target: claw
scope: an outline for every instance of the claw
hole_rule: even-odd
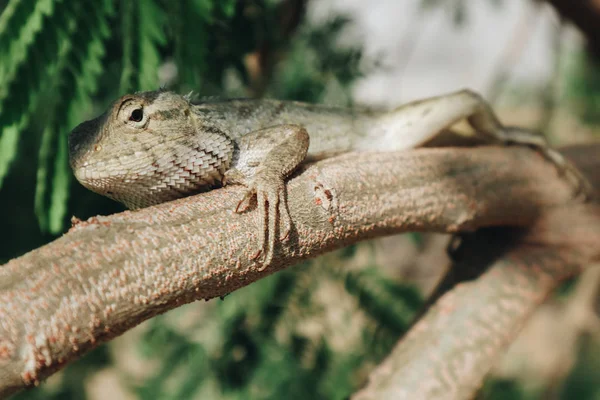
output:
[[[256,190],[254,187],[250,187],[246,192],[244,196],[238,203],[235,209],[235,213],[240,213],[244,212],[249,208],[252,197],[256,194]],[[241,206],[244,205],[243,207]]]
[[[280,236],[280,240],[283,241],[287,241],[289,239],[291,230],[291,227],[287,227],[284,232],[284,235]]]
[[[260,249],[256,251],[250,258],[252,260],[256,260],[260,257],[262,253],[262,249]]]

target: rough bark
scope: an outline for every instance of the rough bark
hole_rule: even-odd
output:
[[[482,274],[477,279],[457,285],[438,300],[400,342],[388,357],[371,373],[367,385],[351,398],[358,400],[377,399],[471,399],[482,385],[485,377],[521,329],[528,318],[562,281],[579,273],[586,267],[600,259],[600,206],[596,201],[588,204],[569,204],[546,211],[531,227],[518,229],[508,228],[485,229],[465,237],[460,261],[453,266],[456,275]],[[562,152],[576,161],[578,166],[587,176],[596,189],[600,188],[598,146],[574,146]]]
[[[396,347],[388,357],[370,376],[368,385],[352,398],[357,400],[378,399],[471,399],[482,384],[486,375],[505,351],[534,310],[564,279],[579,273],[592,262],[600,259],[600,205],[591,204],[560,209],[545,215],[530,230],[496,229],[477,233],[467,245],[474,254],[461,261],[471,268],[477,266],[485,273],[475,280],[460,284],[440,298],[428,312]]]
[[[275,264],[258,273],[259,264],[250,258],[256,251],[258,221],[255,212],[236,214],[232,211],[243,192],[242,188],[231,187],[142,210],[95,218],[77,224],[69,233],[49,244],[11,261],[0,269],[0,396],[33,385],[104,341],[109,340],[146,319],[188,302],[221,296],[299,261],[368,238],[406,231],[429,231],[446,232],[469,231],[488,226],[530,226],[551,211],[573,203],[570,185],[558,176],[555,169],[538,154],[524,148],[481,147],[469,149],[421,149],[409,152],[350,154],[318,162],[288,183],[289,208],[295,227],[290,238],[278,248]],[[595,157],[582,157],[594,173],[598,168],[600,145],[587,147]],[[547,258],[535,255],[531,259],[544,266]],[[582,264],[581,258],[574,259],[571,274]],[[560,240],[553,246],[560,250]]]

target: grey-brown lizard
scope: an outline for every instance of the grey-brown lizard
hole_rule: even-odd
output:
[[[70,162],[76,177],[87,188],[121,202],[130,208],[144,207],[215,188],[226,183],[237,183],[247,186],[247,194],[240,202],[236,211],[243,211],[256,195],[260,221],[264,221],[256,258],[262,254],[262,270],[272,262],[278,224],[283,222],[282,239],[289,234],[291,222],[285,198],[285,180],[305,158],[321,158],[355,150],[401,150],[419,147],[459,121],[466,119],[480,137],[490,144],[516,143],[534,146],[547,156],[563,171],[571,171],[579,182],[583,182],[574,169],[556,152],[547,147],[542,137],[517,129],[503,127],[485,101],[475,93],[465,90],[408,104],[391,111],[374,111],[270,100],[227,100],[193,103],[189,98],[161,90],[122,96],[105,113],[76,127],[69,136]]]

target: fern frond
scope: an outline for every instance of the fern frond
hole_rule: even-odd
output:
[[[145,1],[143,7],[139,7],[139,44],[140,48],[139,67],[139,90],[145,90],[156,89],[158,86],[158,69],[161,59],[158,47],[166,45],[166,37],[164,31],[164,27],[166,19],[163,11],[157,2],[153,1]]]
[[[68,164],[67,134],[82,118],[91,107],[91,97],[98,88],[98,79],[103,70],[101,61],[105,54],[105,41],[109,37],[108,20],[113,11],[110,0],[101,2],[97,2],[87,11],[75,8],[71,11],[78,14],[70,16],[78,23],[71,28],[67,51],[57,68],[54,89],[55,96],[59,99],[53,113],[53,123],[45,130],[40,149],[35,202],[35,209],[41,229],[56,233],[62,231],[67,204],[71,175]],[[55,154],[51,149],[57,149]]]
[[[7,6],[6,10],[0,15],[0,82],[4,84],[11,81],[19,66],[26,61],[27,50],[32,44],[36,35],[42,28],[44,18],[52,13],[54,6],[55,0],[11,0]],[[0,86],[0,103],[7,94],[6,89]]]
[[[167,40],[164,29],[166,22],[164,12],[158,2],[154,0],[147,0],[142,3],[138,0],[132,0],[122,4],[123,26],[123,70],[121,78],[121,92],[148,90],[153,90],[159,87],[158,70],[161,61],[160,48],[166,44]]]
[[[28,123],[31,103],[36,94],[36,90],[30,90],[32,86],[39,85],[40,81],[35,79],[36,75],[49,68],[49,64],[43,63],[32,66],[31,60],[38,50],[45,38],[42,31],[48,27],[47,21],[54,8],[55,0],[42,0],[38,1],[28,0],[11,0],[4,11],[0,16],[0,190],[4,178],[16,156],[20,134]]]
[[[386,328],[398,334],[402,333],[407,329],[410,322],[422,303],[418,291],[414,288],[398,284],[385,277],[375,268],[370,268],[362,271],[347,273],[345,281],[346,290],[357,298],[360,307],[375,320],[378,325]]]
[[[207,59],[207,39],[208,35],[207,28],[207,23],[211,15],[213,3],[190,0],[185,0],[173,7],[171,14],[172,24],[175,31],[175,60],[178,71],[178,81],[186,88],[198,89],[201,83],[200,78],[206,69]]]

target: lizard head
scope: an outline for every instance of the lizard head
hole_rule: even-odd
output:
[[[139,208],[184,196],[186,192],[195,188],[181,177],[190,174],[192,165],[178,165],[177,160],[194,158],[184,156],[194,145],[196,128],[191,109],[191,105],[187,98],[171,92],[161,90],[122,96],[105,113],[94,119],[84,122],[72,130],[69,136],[69,154],[70,164],[78,181],[91,190],[121,202],[130,208]]]

